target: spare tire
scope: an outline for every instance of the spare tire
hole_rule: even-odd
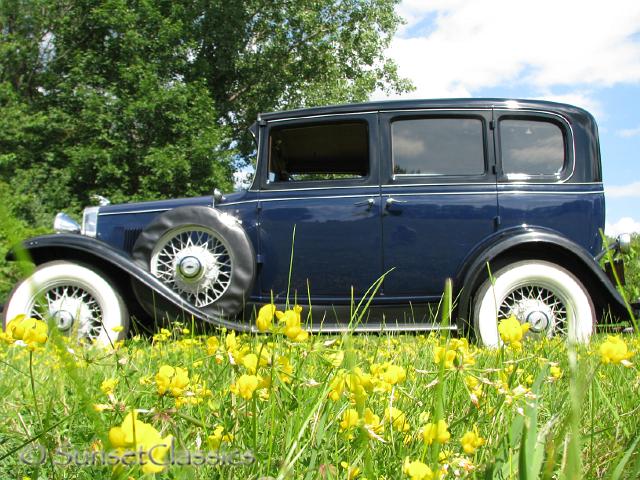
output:
[[[236,315],[243,309],[255,279],[255,256],[251,242],[238,220],[233,216],[206,206],[189,206],[172,209],[161,214],[146,226],[135,243],[132,254],[134,261],[158,278],[187,302],[214,318],[230,318]],[[151,315],[156,315],[154,304],[141,286],[133,284],[139,301]]]

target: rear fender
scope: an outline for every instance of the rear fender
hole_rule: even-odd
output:
[[[623,298],[592,256],[580,245],[552,231],[530,227],[517,227],[519,228],[501,231],[469,255],[458,271],[454,282],[458,289],[457,317],[458,327],[466,330],[470,326],[473,296],[477,289],[488,277],[487,262],[492,272],[507,264],[519,260],[534,259],[547,260],[562,266],[576,275],[587,289],[599,311],[608,311],[616,318],[626,318],[628,315]]]

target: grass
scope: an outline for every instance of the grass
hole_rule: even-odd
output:
[[[0,348],[0,394],[4,400],[0,416],[0,478],[57,478],[61,479],[138,478],[145,474],[140,466],[83,465],[110,448],[109,432],[136,408],[139,421],[152,426],[162,440],[173,436],[177,461],[185,464],[187,452],[194,458],[218,447],[227,465],[171,465],[155,477],[177,479],[244,478],[350,478],[410,478],[403,470],[404,463],[419,461],[448,478],[638,478],[640,474],[640,369],[632,357],[630,366],[603,362],[598,349],[608,337],[598,335],[589,346],[570,348],[560,340],[524,341],[522,348],[483,349],[439,334],[423,335],[299,335],[294,309],[283,323],[272,320],[277,333],[246,335],[224,332],[211,336],[196,336],[190,326],[176,324],[148,339],[134,337],[110,351],[96,347],[72,345],[55,333],[36,350],[4,342]],[[424,442],[431,427],[443,419],[451,438]],[[465,453],[461,440],[469,431],[485,440],[473,453]],[[36,453],[43,453],[43,465],[31,466],[24,463]],[[623,337],[632,352],[640,350],[638,337]],[[187,374],[176,369],[168,377],[161,372],[161,366],[185,368]],[[399,408],[392,416],[394,424],[384,410]]]

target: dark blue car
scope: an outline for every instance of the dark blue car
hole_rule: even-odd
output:
[[[529,322],[531,335],[563,335],[575,341],[587,341],[599,319],[627,315],[622,299],[597,261],[603,245],[599,230],[605,226],[604,199],[597,127],[591,114],[579,108],[547,101],[459,100],[379,102],[262,114],[252,128],[258,153],[255,177],[249,189],[235,194],[86,208],[81,227],[60,213],[56,221],[57,234],[34,238],[24,243],[38,267],[31,277],[16,287],[5,305],[5,322],[20,313],[54,317],[62,330],[106,342],[124,337],[131,313],[156,317],[178,313],[238,330],[252,330],[251,314],[260,304],[294,302],[312,307],[311,330],[335,331],[347,327],[350,309],[386,271],[360,329],[422,330],[437,327],[429,309],[440,300],[447,277],[454,281],[455,321],[450,328],[473,332],[485,345],[498,345],[497,320],[514,315],[521,322]],[[623,249],[628,246],[628,236],[623,236],[610,248]]]

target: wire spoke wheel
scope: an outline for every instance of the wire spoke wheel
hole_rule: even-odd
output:
[[[126,336],[129,322],[128,310],[116,286],[107,275],[93,266],[72,261],[61,260],[45,263],[37,267],[31,275],[16,286],[9,296],[3,312],[4,326],[18,315],[25,315],[48,322],[52,322],[61,333],[75,339],[108,347]]]
[[[81,286],[69,284],[52,285],[34,295],[33,305],[30,309],[29,316],[45,321],[51,318],[60,331],[66,335],[74,335],[81,339],[91,341],[97,339],[102,329],[102,309],[95,297]]]
[[[486,346],[497,347],[502,343],[498,330],[498,323],[502,320],[514,315],[521,324],[528,323],[530,328],[526,336],[537,338],[560,336],[571,342],[587,342],[593,333],[596,315],[593,302],[588,291],[577,277],[561,266],[544,260],[522,260],[507,265],[498,270],[493,277],[486,280],[477,291],[474,297],[473,324],[477,338]]]
[[[153,251],[151,257],[150,267],[151,273],[189,302],[199,308],[211,305],[225,293],[231,283],[233,263],[229,248],[221,238],[212,230],[202,226],[192,225],[187,225],[167,232],[160,238]]]

